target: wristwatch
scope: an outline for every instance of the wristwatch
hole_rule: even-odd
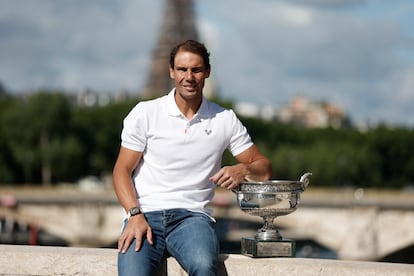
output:
[[[130,212],[128,212],[130,216],[133,216],[138,215],[142,213],[139,207],[137,206],[133,207],[128,211]]]

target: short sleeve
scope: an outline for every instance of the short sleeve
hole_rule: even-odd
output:
[[[130,112],[124,119],[123,124],[123,128],[121,134],[121,146],[131,150],[142,152],[144,151],[147,143],[147,129],[148,124],[147,115],[143,104],[138,103]]]
[[[231,121],[232,135],[230,141],[229,147],[228,148],[232,154],[234,156],[235,156],[241,153],[249,148],[253,145],[253,143],[249,134],[246,128],[238,118],[232,110],[230,110],[231,117]]]

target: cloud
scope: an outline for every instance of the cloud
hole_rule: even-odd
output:
[[[13,89],[28,89],[40,86],[49,86],[70,89],[79,89],[92,88],[98,90],[110,90],[129,89],[138,91],[144,77],[144,71],[149,62],[150,53],[157,37],[161,5],[161,1],[150,1],[144,5],[136,1],[77,1],[23,1],[7,1],[3,7],[0,20],[6,26],[0,29],[0,35],[2,39],[2,45],[0,49],[2,64],[0,68],[0,79]]]
[[[207,1],[195,1],[198,23],[202,37],[211,51],[212,75],[221,96],[237,101],[250,102],[262,105],[287,103],[293,96],[300,94],[314,100],[325,100],[340,104],[356,119],[369,118],[374,121],[408,122],[407,118],[414,118],[414,112],[408,103],[413,101],[414,34],[412,30],[412,13],[414,5],[411,1],[396,1],[390,4],[386,1],[304,0],[211,0]],[[0,80],[6,88],[14,91],[35,89],[39,87],[61,88],[71,90],[93,89],[100,91],[112,91],[127,90],[139,93],[146,79],[152,51],[158,38],[163,1],[143,1],[75,0],[69,1],[3,0],[0,12]]]
[[[397,111],[398,107],[393,97],[393,80],[396,75],[405,75],[407,69],[402,65],[396,50],[402,47],[405,38],[397,21],[393,18],[386,15],[372,16],[362,16],[355,11],[369,9],[363,1],[351,1],[346,3],[339,1],[327,8],[322,1],[314,1],[313,5],[299,1],[265,1],[261,0],[252,5],[248,1],[237,6],[237,12],[234,11],[235,2],[227,2],[218,12],[212,7],[207,7],[220,15],[221,20],[209,22],[217,28],[220,44],[218,48],[216,70],[219,71],[217,78],[223,95],[230,98],[239,98],[262,104],[275,103],[285,103],[295,95],[300,94],[315,100],[327,100],[343,105],[352,117],[359,119],[370,118],[374,120],[402,121],[402,115]],[[384,108],[391,112],[383,113]]]

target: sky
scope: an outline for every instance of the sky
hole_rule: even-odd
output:
[[[199,34],[211,53],[212,77],[221,97],[235,102],[252,103],[262,107],[287,105],[294,96],[304,96],[313,101],[325,101],[342,106],[351,120],[414,126],[414,1],[406,0],[194,0]],[[0,82],[11,94],[40,89],[61,89],[67,91],[82,91],[88,89],[103,93],[126,91],[137,94],[143,87],[147,77],[152,51],[156,45],[163,11],[163,0],[140,1],[134,0],[0,0]]]

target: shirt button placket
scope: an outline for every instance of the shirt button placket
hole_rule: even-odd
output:
[[[188,133],[190,126],[190,121],[188,121],[185,126],[185,128],[184,133],[187,134],[188,134]]]

